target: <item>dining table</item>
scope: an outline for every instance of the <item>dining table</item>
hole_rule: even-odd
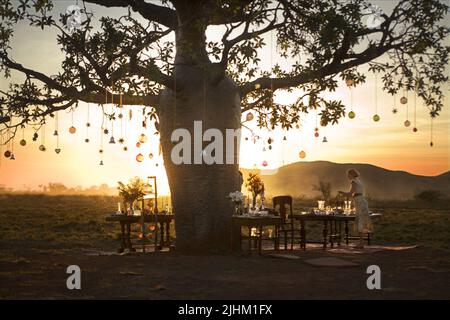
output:
[[[340,245],[343,239],[348,246],[350,240],[356,238],[350,235],[349,222],[355,221],[356,215],[351,213],[347,214],[340,212],[323,212],[303,212],[299,214],[294,214],[292,218],[295,220],[300,222],[300,248],[306,251],[306,245],[307,241],[306,236],[306,223],[313,221],[322,223],[322,241],[318,242],[322,245],[324,250],[327,248],[329,242],[332,249],[335,244]],[[381,213],[371,213],[369,218],[374,219],[380,217]],[[370,246],[371,233],[367,233],[365,239]],[[344,234],[344,239],[342,238],[342,234]],[[307,242],[311,244],[316,242]]]
[[[248,250],[251,251],[252,247],[252,240],[255,241],[258,253],[262,254],[262,241],[267,239],[263,238],[263,228],[272,226],[274,232],[272,236],[268,239],[273,240],[275,249],[278,250],[278,234],[279,228],[282,222],[279,216],[272,214],[245,214],[241,215],[233,215],[231,218],[232,224],[231,245],[232,251],[237,249],[242,250],[242,240],[248,239]],[[242,227],[247,228],[248,235],[242,235]],[[256,232],[252,235],[252,229],[256,227]]]

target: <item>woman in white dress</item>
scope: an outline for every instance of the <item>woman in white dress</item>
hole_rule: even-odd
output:
[[[340,194],[348,197],[352,197],[353,199],[355,210],[355,231],[357,231],[359,235],[359,244],[356,248],[363,248],[364,244],[364,238],[363,240],[364,233],[372,232],[372,225],[369,214],[370,215],[369,211],[368,204],[364,196],[364,187],[359,178],[360,175],[358,171],[354,169],[347,170],[347,176],[351,183],[349,192],[339,191]]]

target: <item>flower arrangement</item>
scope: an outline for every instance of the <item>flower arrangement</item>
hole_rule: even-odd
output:
[[[228,196],[226,197],[232,201],[235,206],[235,208],[236,214],[240,214],[241,212],[242,205],[244,201],[245,198],[243,194],[239,191],[234,191],[236,192],[230,192]]]
[[[131,179],[127,185],[119,181],[118,184],[119,195],[123,200],[126,205],[127,203],[132,211],[133,209],[134,202],[145,195],[145,183],[140,177],[136,177]]]
[[[262,180],[258,174],[249,173],[249,176],[245,185],[252,194],[253,198],[253,208],[257,207],[256,206],[256,200],[258,195],[260,195],[264,194],[265,189],[264,184]]]

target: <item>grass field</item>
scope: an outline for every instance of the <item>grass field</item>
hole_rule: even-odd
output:
[[[106,265],[108,275],[110,270],[137,269],[144,275],[157,265],[166,272],[157,271],[157,287],[160,282],[171,283],[172,276],[179,281],[179,275],[186,273],[189,279],[189,268],[180,272],[179,266],[172,270],[172,265],[186,265],[191,258],[172,254],[156,254],[132,260],[128,257],[115,256],[94,258],[82,255],[85,250],[114,251],[118,246],[119,228],[114,224],[105,222],[105,216],[116,210],[118,199],[113,197],[85,196],[4,195],[0,195],[0,272],[3,284],[0,290],[0,297],[6,298],[17,297],[22,298],[69,297],[55,288],[51,283],[55,273],[59,276],[64,277],[63,267],[69,258],[78,259],[91,270],[90,277],[103,276]],[[383,207],[378,203],[375,212],[382,212],[383,216],[375,225],[374,243],[379,244],[419,245],[420,249],[415,249],[414,253],[382,254],[370,256],[354,256],[349,258],[363,265],[371,260],[384,262],[387,266],[392,264],[392,275],[398,274],[400,278],[395,280],[403,283],[401,268],[420,267],[417,272],[423,277],[423,270],[428,270],[430,282],[419,297],[448,297],[450,293],[449,277],[450,273],[450,211],[446,208],[401,208],[398,204],[395,208]],[[135,292],[126,291],[125,287],[114,287],[116,275],[111,274],[111,278],[99,283],[95,290],[78,297],[122,297],[179,298],[188,293],[185,289],[177,293],[137,286]],[[240,268],[247,270],[249,261],[251,265],[261,265],[261,270],[273,264],[289,267],[286,262],[274,259],[266,259],[254,256],[245,258],[225,255],[199,258],[209,262],[201,266],[194,262],[197,268],[206,268],[203,272],[210,272],[209,268],[220,268],[223,259],[231,259],[236,266],[236,270],[230,269],[231,274],[222,279],[227,284],[240,281],[233,272],[240,272],[244,276]],[[242,297],[224,287],[224,291],[212,297]],[[49,286],[37,289],[36,275],[49,280]],[[319,225],[311,225],[307,231],[312,237],[320,235],[321,230]],[[319,297],[330,297],[331,291],[318,291],[309,294]],[[402,297],[407,293],[392,291],[385,293],[389,297]],[[211,283],[205,282],[203,293],[198,293],[198,298],[209,292]],[[328,277],[330,272],[311,270],[311,274]],[[358,297],[358,293],[349,287],[349,297]],[[296,293],[296,297],[302,298],[310,289]],[[310,253],[304,255],[329,255],[322,252]],[[445,296],[441,287],[437,292],[439,285],[447,288]],[[400,265],[397,259],[401,259],[405,265]],[[131,284],[137,281],[126,279]],[[166,260],[170,267],[162,262]],[[441,282],[440,277],[447,279]],[[18,284],[19,279],[24,280]]]

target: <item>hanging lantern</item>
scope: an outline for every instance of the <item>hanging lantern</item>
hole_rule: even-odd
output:
[[[354,111],[350,111],[348,114],[348,116],[350,119],[354,119],[356,115]]]
[[[40,145],[39,148],[40,151],[45,152],[46,151],[46,147],[44,145]]]
[[[326,137],[324,136],[322,143],[323,141],[323,143],[327,143],[328,141]]]
[[[23,139],[18,143],[22,146],[25,146],[27,142],[25,141],[27,140]]]
[[[380,116],[377,114],[376,113],[373,117],[373,121],[378,122],[380,120]]]
[[[15,160],[15,156],[13,152],[10,157],[10,160]]]
[[[148,139],[146,135],[145,134],[141,134],[138,139],[139,142],[141,143],[145,143]]]
[[[58,154],[62,151],[61,150],[60,148],[56,148],[55,150],[56,154]]]
[[[417,127],[414,127],[413,130],[413,132],[417,132],[418,131]]]
[[[74,134],[76,133],[76,128],[73,126],[72,125],[69,129],[69,133]]]
[[[140,153],[136,156],[136,161],[138,162],[142,162],[144,160],[144,156]]]
[[[265,159],[262,163],[263,167],[267,167],[268,163]]]
[[[346,79],[346,85],[349,87],[351,87],[353,84],[354,83],[352,79]]]
[[[109,143],[111,144],[115,144],[116,143],[115,140],[113,136],[111,136],[110,139]]]
[[[404,123],[405,128],[406,127],[409,127],[411,124],[412,123],[408,120],[407,119]]]
[[[303,159],[306,157],[306,152],[302,150],[302,151],[299,152],[299,156],[302,160]]]
[[[4,156],[7,158],[10,158],[12,153],[10,152],[12,151],[7,150],[4,152]]]
[[[253,112],[252,114],[251,112],[247,114],[246,117],[246,121],[250,121],[254,119],[254,117]]]

